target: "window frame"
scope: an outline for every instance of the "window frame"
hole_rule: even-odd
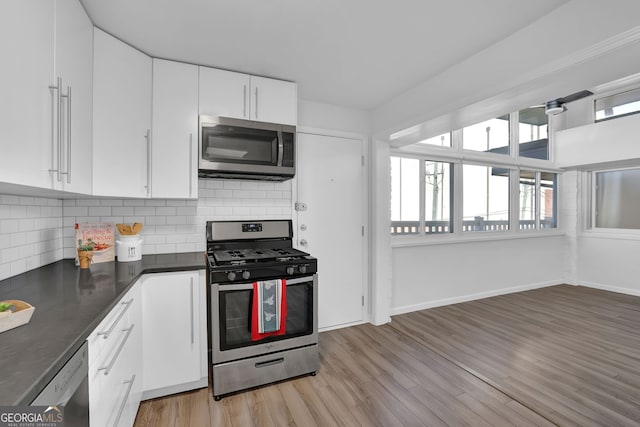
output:
[[[589,186],[585,203],[588,208],[584,210],[588,212],[587,218],[584,218],[585,224],[583,228],[583,232],[598,234],[603,234],[615,236],[620,235],[626,236],[626,238],[640,239],[640,228],[636,229],[613,228],[607,227],[596,227],[597,190],[597,173],[615,172],[627,170],[640,170],[640,164],[631,166],[602,169],[592,170],[587,172],[587,181]]]
[[[553,163],[553,116],[549,117],[548,143],[549,160],[539,159],[519,156],[519,137],[518,133],[519,111],[509,113],[509,155],[463,149],[462,129],[451,130],[451,148],[427,144],[412,144],[390,149],[390,156],[417,158],[421,160],[420,189],[420,231],[416,234],[389,234],[394,247],[451,243],[458,241],[493,240],[533,237],[539,237],[562,234],[558,203],[560,199],[560,182],[563,171]],[[478,232],[463,232],[463,183],[462,168],[463,164],[473,164],[491,167],[509,168],[509,230],[502,230]],[[424,212],[424,161],[433,161],[451,163],[451,178],[453,182],[450,211],[452,232],[431,234],[424,232],[425,217]],[[557,178],[555,201],[556,228],[540,228],[539,200],[536,201],[536,228],[521,230],[519,224],[519,176],[521,170],[536,171],[536,200],[539,193],[540,172],[555,173]]]

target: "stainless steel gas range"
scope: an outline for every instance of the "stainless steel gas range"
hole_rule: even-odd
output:
[[[291,220],[269,220],[265,221],[207,221],[208,294],[209,346],[214,398],[218,400],[226,394],[306,374],[315,375],[318,368],[317,298],[318,294],[317,259],[292,247],[293,230]],[[271,308],[278,306],[279,330],[262,334],[261,318],[272,319],[270,313],[263,310],[262,296],[265,289],[271,289],[272,284],[280,286],[278,303],[273,304],[273,298],[266,298],[263,302]]]

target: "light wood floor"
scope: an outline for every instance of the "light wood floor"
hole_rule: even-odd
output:
[[[321,333],[319,338],[321,363],[317,376],[300,378],[229,396],[215,403],[210,390],[204,389],[143,402],[138,413],[135,426],[330,426],[334,425],[355,426],[481,426],[536,425],[625,426],[640,425],[640,298],[581,287],[556,286],[395,316],[390,324],[379,327],[364,325]]]

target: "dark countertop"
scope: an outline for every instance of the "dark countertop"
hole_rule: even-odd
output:
[[[76,267],[73,260],[62,260],[5,280],[0,281],[0,300],[13,299],[23,300],[34,306],[35,310],[28,324],[0,333],[0,405],[29,404],[52,378],[142,274],[150,273],[206,269],[205,252],[192,253],[145,255],[141,261],[131,262],[110,262],[91,265],[90,269],[82,270]]]

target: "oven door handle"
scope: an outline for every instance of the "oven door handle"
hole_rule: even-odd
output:
[[[219,291],[245,290],[253,290],[253,282],[249,283],[227,284],[221,285],[217,285]],[[303,277],[289,279],[285,278],[287,286],[294,285],[302,283],[313,282],[314,278],[313,276],[307,276]]]

